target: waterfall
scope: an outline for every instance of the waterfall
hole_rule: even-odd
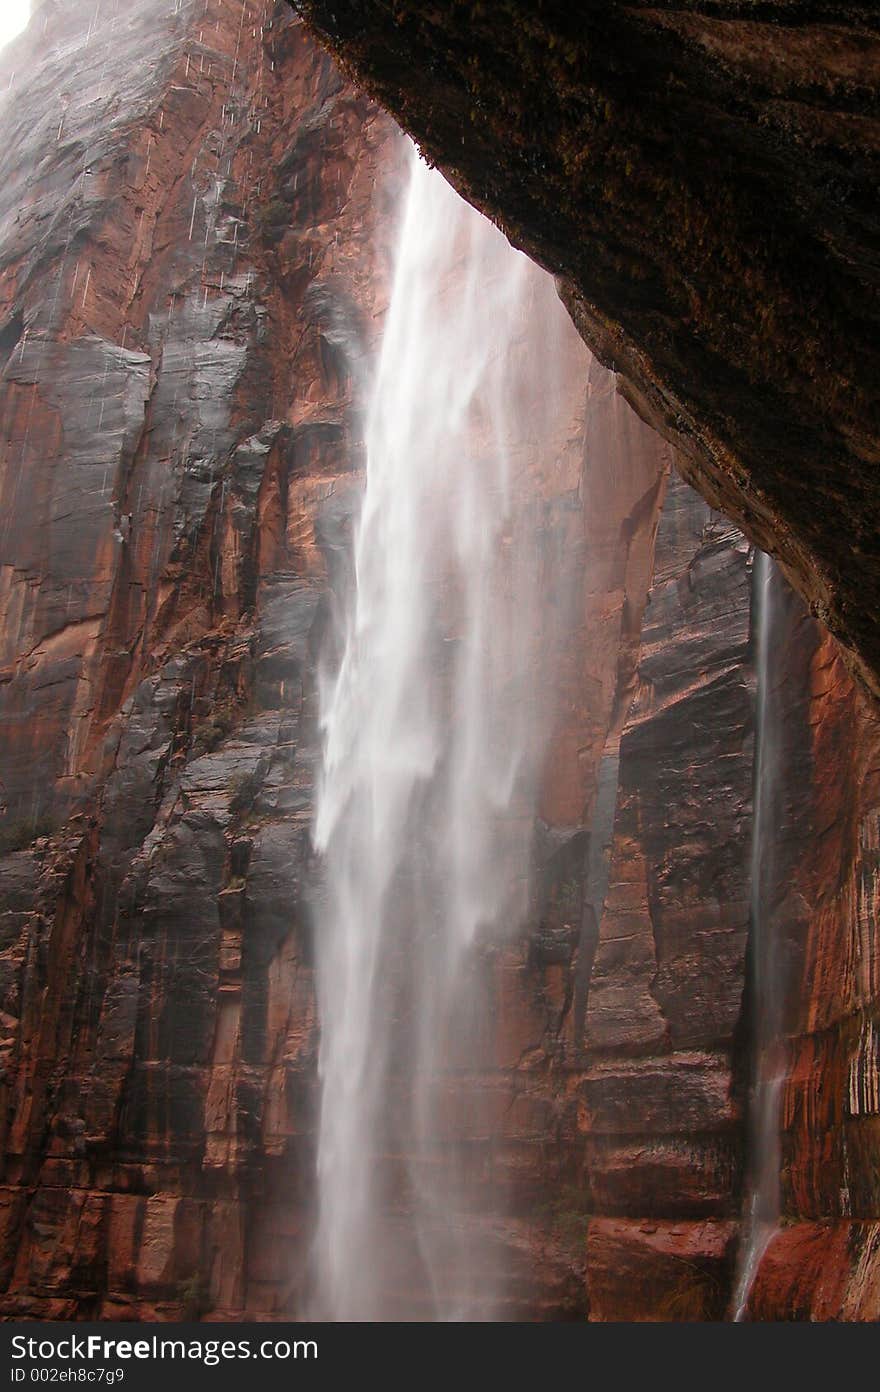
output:
[[[491,1066],[487,942],[521,923],[529,901],[528,868],[537,764],[550,705],[534,675],[549,655],[545,613],[539,623],[540,509],[528,484],[536,440],[555,417],[561,357],[575,337],[552,282],[413,153],[389,308],[368,412],[366,485],[354,546],[355,578],[337,664],[321,683],[323,754],[314,837],[323,864],[323,896],[316,913],[316,970],[321,1033],[317,1227],[313,1254],[318,1318],[381,1320],[418,1301],[421,1318],[491,1318],[499,1288],[485,1221],[499,1188],[491,1179],[491,1090],[482,1074]]]
[[[735,1322],[745,1319],[749,1296],[759,1264],[778,1225],[780,1210],[780,1098],[785,1074],[782,1041],[782,989],[780,952],[771,924],[769,901],[772,886],[774,837],[777,820],[778,767],[777,728],[771,684],[771,645],[773,641],[773,565],[767,554],[756,552],[754,597],[757,650],[756,655],[757,699],[755,745],[756,759],[750,881],[751,889],[750,913],[754,993],[754,1071],[747,1122],[748,1152],[748,1202],[740,1245],[732,1308]]]

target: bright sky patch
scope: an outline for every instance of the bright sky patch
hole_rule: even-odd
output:
[[[0,0],[0,49],[25,27],[30,16],[31,0]]]

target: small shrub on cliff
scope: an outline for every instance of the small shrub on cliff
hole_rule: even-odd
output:
[[[179,1283],[177,1294],[184,1320],[194,1321],[199,1320],[211,1309],[210,1289],[208,1283],[203,1275],[197,1272]]]
[[[583,902],[583,886],[579,877],[569,877],[558,886],[556,897],[560,916],[564,920],[579,921]]]
[[[587,1235],[589,1224],[589,1215],[570,1209],[562,1209],[554,1215],[552,1227],[554,1235],[560,1243],[578,1254],[583,1250]]]
[[[281,198],[274,198],[256,215],[255,222],[258,235],[265,241],[273,245],[281,241],[290,224],[290,208]]]
[[[5,823],[0,828],[0,855],[7,854],[24,849],[40,838],[52,835],[57,829],[57,821],[48,814],[42,814],[35,818],[21,818]]]
[[[589,1225],[589,1215],[584,1206],[589,1202],[588,1195],[577,1186],[565,1185],[540,1211],[549,1226],[554,1239],[577,1255],[583,1251]]]
[[[724,1294],[718,1282],[710,1273],[690,1266],[660,1300],[657,1313],[664,1322],[699,1322],[724,1318]]]
[[[231,810],[235,813],[241,813],[247,811],[253,804],[261,788],[261,780],[257,772],[238,774],[230,780],[229,788],[231,795]]]
[[[212,712],[211,719],[199,728],[193,739],[193,754],[198,755],[213,752],[231,732],[234,722],[233,710],[230,704],[223,704],[216,707]]]

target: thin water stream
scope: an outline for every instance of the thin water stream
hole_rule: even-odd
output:
[[[772,687],[772,650],[774,631],[774,572],[771,558],[757,551],[755,563],[756,673],[757,680],[756,763],[751,859],[751,931],[753,939],[754,1021],[754,1071],[747,1121],[749,1169],[748,1200],[740,1246],[732,1307],[734,1321],[746,1319],[749,1297],[760,1262],[778,1225],[780,1212],[780,1105],[784,1071],[784,1052],[781,1039],[783,988],[779,947],[772,929],[769,901],[773,879],[773,855],[777,811],[775,805],[778,787],[778,735]]]

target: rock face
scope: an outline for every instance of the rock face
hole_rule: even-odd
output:
[[[5,59],[2,298],[8,339],[3,381],[2,798],[4,1133],[4,1308],[36,1315],[170,1315],[289,1308],[301,1258],[314,1086],[314,1022],[302,884],[308,872],[314,730],[314,658],[325,617],[327,581],[354,506],[359,455],[358,381],[381,302],[396,164],[382,153],[401,139],[392,123],[351,91],[284,12],[267,3],[175,5],[155,0],[129,13],[103,5],[90,27],[76,2],[40,15]],[[17,92],[12,68],[29,72],[27,89]]]
[[[360,498],[365,380],[387,296],[401,169],[399,132],[317,49],[285,3],[148,0],[122,15],[102,4],[88,29],[73,0],[42,11],[3,61],[0,295],[3,328],[0,592],[0,1046],[3,1064],[0,1314],[46,1318],[289,1317],[304,1313],[313,1191],[317,1027],[312,984],[312,904],[320,886],[309,839],[317,748],[315,678],[349,566],[351,527]],[[492,1055],[485,1180],[508,1197],[493,1237],[510,1280],[506,1314],[534,1318],[721,1318],[736,1260],[750,1040],[749,897],[755,694],[751,547],[673,472],[674,452],[617,394],[613,377],[575,343],[557,475],[541,475],[549,549],[564,547],[575,575],[570,635],[557,674],[535,674],[538,695],[558,705],[535,836],[537,884],[531,918],[515,941],[488,945],[486,960]],[[877,1312],[878,765],[877,722],[847,675],[835,643],[781,587],[773,686],[784,758],[771,923],[788,948],[788,1083],[784,1099],[785,1223],[762,1263],[751,1301],[756,1317],[874,1318]]]
[[[295,0],[298,8],[353,75],[392,112],[468,198],[500,221],[510,238],[559,276],[576,322],[598,357],[621,372],[638,411],[679,446],[685,477],[775,556],[812,609],[856,656],[857,669],[875,693],[880,689],[878,526],[880,501],[875,479],[880,423],[878,412],[878,99],[880,28],[873,5],[815,0],[692,0],[676,6],[628,0],[577,6],[516,0],[473,6],[450,0]]]
[[[654,577],[631,575],[618,592],[629,633],[619,644],[616,698],[591,759],[594,793],[584,801],[581,930],[568,970],[563,1011],[548,1079],[560,1117],[558,1161],[568,1205],[586,1213],[586,1290],[592,1319],[722,1317],[734,1247],[741,1146],[741,1092],[734,1069],[734,1039],[740,1013],[748,928],[749,832],[753,748],[750,631],[751,553],[742,536],[666,470],[657,473],[656,439],[634,419],[604,377],[606,406],[627,433],[611,435],[621,456],[651,461],[652,489],[623,520],[609,554],[618,556],[635,515],[652,518]],[[613,477],[615,458],[595,462]]]
[[[760,1267],[751,1300],[752,1318],[877,1320],[879,1311],[877,1147],[880,1106],[876,1036],[878,1011],[877,910],[878,721],[875,708],[853,689],[833,641],[808,619],[790,594],[777,593],[775,621],[779,641],[772,696],[780,772],[775,793],[776,831],[772,847],[772,890],[767,900],[768,926],[778,944],[783,980],[785,1046],[780,1065],[786,1078],[782,1100],[782,1224]]]

